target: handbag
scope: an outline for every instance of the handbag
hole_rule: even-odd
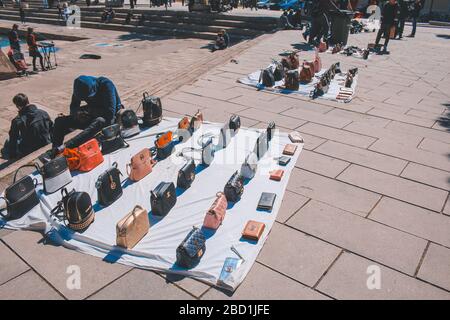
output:
[[[97,190],[98,200],[99,204],[104,207],[108,206],[114,202],[121,197],[123,193],[120,176],[123,175],[117,167],[117,162],[114,162],[111,168],[107,170],[99,176],[96,182],[95,186]]]
[[[121,109],[118,114],[118,124],[120,125],[121,129],[121,134],[123,138],[128,138],[136,135],[140,133],[140,130],[138,122],[138,118],[136,114],[133,110],[129,109]]]
[[[138,205],[133,208],[133,210],[119,221],[116,226],[116,245],[127,249],[131,249],[148,233],[150,226],[148,212],[142,207]]]
[[[177,155],[184,157],[189,160],[194,158],[186,156],[186,153],[193,152],[201,152],[201,158],[200,163],[205,166],[209,166],[212,162],[214,158],[215,152],[215,150],[212,137],[207,137],[209,138],[205,141],[207,142],[202,142],[202,147],[201,149],[197,149],[192,147],[187,147],[182,149],[182,151]],[[225,129],[226,131],[223,132],[229,131]]]
[[[299,74],[298,70],[290,70],[285,73],[285,88],[289,90],[298,91],[299,89]]]
[[[199,110],[198,110],[191,119],[190,122],[190,126],[191,132],[193,132],[199,128],[202,124],[204,120],[203,113]]]
[[[126,165],[127,174],[130,180],[134,181],[138,181],[142,179],[150,173],[152,172],[153,165],[157,162],[152,159],[151,151],[147,148],[145,148],[132,157],[130,163]]]
[[[244,178],[237,170],[231,177],[226,184],[224,188],[224,193],[226,197],[227,200],[231,202],[235,202],[239,201],[239,200],[242,195],[244,191]]]
[[[275,80],[272,68],[268,67],[270,68],[268,68],[261,70],[260,78],[258,82],[266,87],[273,87],[275,84]]]
[[[156,156],[157,158],[161,160],[165,159],[170,156],[174,148],[174,144],[172,141],[173,135],[172,131],[169,131],[157,137],[157,140],[155,140]]]
[[[284,66],[279,62],[274,60],[273,62],[274,66],[274,72],[273,70],[274,80],[277,81],[281,81],[285,76]]]
[[[176,203],[177,198],[176,197],[176,192],[175,188],[174,183],[170,182],[161,182],[155,189],[151,191],[151,207],[153,215],[161,216],[165,216],[173,208]]]
[[[144,127],[151,127],[157,125],[162,119],[162,106],[161,101],[159,97],[151,96],[146,92],[143,92],[143,98],[141,102],[143,109],[143,119],[142,117]]]
[[[285,69],[290,70],[296,70],[298,69],[300,64],[299,62],[299,58],[297,52],[293,52],[289,54],[288,57],[284,57],[281,62]]]
[[[63,154],[67,159],[68,164],[70,170],[78,170],[84,172],[90,171],[96,167],[104,161],[97,139],[91,139],[78,147],[73,149],[65,148]]]
[[[308,64],[304,63],[303,66],[299,76],[299,79],[301,83],[308,83],[312,81],[313,76],[313,72]]]
[[[244,163],[241,165],[240,173],[243,177],[247,179],[251,179],[255,176],[257,169],[257,164],[258,160],[257,156],[253,151],[246,156]]]
[[[129,147],[128,143],[126,143],[122,136],[119,124],[116,124],[109,126],[102,129],[98,136],[98,140],[100,141],[101,145],[101,150],[103,154],[108,154],[125,147]]]
[[[18,180],[17,179],[17,174],[21,168],[26,166],[22,166],[17,169],[14,176],[12,184],[5,189],[4,196],[0,197],[0,198],[5,200],[6,204],[6,208],[7,214],[5,215],[0,211],[0,215],[7,220],[15,220],[21,218],[32,209],[39,204],[39,198],[35,190],[37,184],[37,180],[32,178],[28,175]]]
[[[67,160],[64,156],[59,156],[46,163],[41,167],[37,164],[35,165],[43,178],[44,193],[49,194],[56,192],[68,184],[72,181],[72,176],[71,176]]]
[[[241,126],[241,120],[239,116],[237,115],[233,115],[230,117],[229,124],[229,129],[234,131],[234,133],[238,131]]]
[[[176,264],[184,268],[190,269],[196,266],[200,261],[205,252],[206,248],[206,239],[203,233],[200,228],[193,227],[193,228],[177,248],[176,251]]]
[[[266,132],[267,132],[267,139],[269,144],[272,139],[274,134],[275,129],[276,125],[275,127],[275,122],[273,121],[271,121],[268,125]]]
[[[58,205],[50,213],[63,221],[66,226],[75,231],[85,231],[95,219],[95,214],[89,194],[85,192],[78,192],[74,190],[68,192],[66,188],[61,190],[62,200],[58,202]],[[61,217],[60,213],[64,213]]]
[[[319,52],[324,52],[328,50],[328,46],[326,42],[322,42],[322,40],[319,44],[318,49]]]
[[[207,228],[216,230],[222,223],[225,217],[226,211],[228,205],[227,200],[225,196],[221,191],[216,194],[216,198],[212,205],[206,214],[203,224],[204,227]]]
[[[320,72],[322,68],[322,64],[321,59],[319,55],[318,51],[316,48],[315,54],[315,58],[313,62],[314,64],[314,72],[316,73]]]
[[[259,160],[264,156],[268,149],[269,144],[267,135],[267,131],[262,133],[261,133],[257,140],[256,144],[255,145],[254,152],[257,156],[258,161]]]
[[[196,168],[194,160],[191,159],[179,170],[177,180],[177,187],[184,189],[188,189],[191,185],[195,178],[195,170]]]

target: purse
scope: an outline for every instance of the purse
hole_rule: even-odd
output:
[[[179,170],[177,180],[177,186],[178,188],[187,189],[190,187],[195,178],[195,170],[196,168],[194,160],[191,159]]]
[[[276,126],[275,127],[275,122],[273,121],[271,121],[268,125],[266,132],[267,132],[267,138],[269,144],[271,140],[272,140]]]
[[[78,170],[84,172],[90,171],[96,167],[104,161],[97,139],[91,139],[83,144],[76,148],[70,149],[66,148],[63,153],[67,160],[70,170]]]
[[[7,214],[5,215],[0,211],[0,215],[7,220],[15,220],[21,218],[32,209],[39,204],[39,198],[35,190],[37,184],[37,180],[32,178],[28,175],[18,180],[17,180],[17,174],[21,168],[26,166],[22,166],[17,169],[14,176],[13,183],[5,189],[4,196],[0,197],[0,198],[5,200],[6,204],[6,208]]]
[[[193,227],[193,228],[177,248],[176,251],[176,264],[184,268],[190,269],[196,266],[200,261],[205,252],[206,248],[206,239],[203,233],[200,228]]]
[[[157,216],[165,216],[173,208],[176,203],[177,198],[176,197],[176,192],[174,184],[171,182],[161,182],[151,193],[151,205],[152,213]]]
[[[68,184],[72,181],[72,177],[68,166],[67,159],[63,156],[59,156],[46,163],[40,168],[36,163],[36,166],[43,178],[44,193],[49,194],[56,192]]]
[[[309,65],[305,64],[304,63],[301,71],[299,77],[301,83],[308,83],[312,81],[313,73]]]
[[[143,92],[143,98],[141,102],[143,109],[143,119],[142,117],[144,127],[151,127],[157,125],[162,119],[162,106],[161,101],[159,97],[151,96],[146,92]]]
[[[285,73],[285,88],[289,90],[298,91],[299,89],[299,74],[298,70],[290,70]]]
[[[96,182],[95,186],[97,190],[98,200],[99,204],[104,207],[108,206],[114,202],[122,196],[123,192],[120,177],[122,174],[118,168],[117,170],[117,162],[114,162],[111,168],[107,170],[99,176]]]
[[[101,145],[101,150],[103,154],[108,154],[125,147],[129,147],[128,143],[126,143],[122,136],[119,124],[115,124],[110,126],[103,128],[98,136],[98,140],[100,141]]]
[[[274,60],[273,62],[274,66],[274,72],[273,70],[274,80],[277,81],[281,81],[285,76],[284,66],[279,62]]]
[[[268,68],[261,70],[260,77],[259,81],[258,82],[266,87],[273,87],[275,84],[275,80],[272,68],[268,67],[270,68]]]
[[[292,52],[292,53],[287,56],[289,57],[284,57],[281,62],[285,69],[290,70],[297,70],[299,67],[299,58],[297,52]]]
[[[157,158],[161,160],[165,159],[170,156],[174,148],[174,144],[172,141],[173,135],[172,131],[169,131],[159,136],[155,142],[156,154]]]
[[[129,109],[121,109],[118,114],[118,122],[121,128],[121,134],[123,138],[128,138],[136,135],[140,133],[140,130],[138,122],[138,118],[136,114],[133,110]]]
[[[277,170],[270,171],[270,178],[271,180],[280,181],[284,174],[284,170],[279,169]]]
[[[142,207],[138,205],[133,208],[133,210],[119,221],[116,226],[116,245],[127,249],[131,249],[148,233],[150,226],[148,212]]]
[[[238,131],[241,126],[241,120],[239,116],[237,115],[233,115],[230,117],[229,124],[229,129],[234,131],[234,133]]]
[[[244,191],[244,178],[237,170],[231,177],[226,184],[224,188],[224,193],[228,202],[235,202],[239,201]]]
[[[74,190],[68,192],[66,188],[61,190],[62,200],[58,202],[58,205],[50,213],[63,221],[66,226],[75,231],[85,231],[95,219],[95,214],[89,194],[85,192],[78,192]],[[58,215],[63,212],[62,216]]]
[[[212,162],[214,158],[215,152],[215,151],[212,138],[210,138],[202,145],[201,158],[201,163],[206,166],[209,166]]]
[[[242,233],[243,238],[250,239],[248,240],[258,241],[262,235],[264,231],[265,227],[265,224],[257,221],[249,220],[246,225]]]
[[[315,54],[315,58],[313,64],[314,62],[314,72],[316,73],[320,72],[322,68],[322,64],[321,59],[319,55],[318,51],[316,48]]]
[[[178,125],[178,129],[187,130],[191,129],[190,128],[190,122],[189,117],[186,116],[184,117],[179,121]]]
[[[262,133],[261,133],[257,140],[256,144],[255,145],[254,152],[257,156],[257,159],[260,160],[265,154],[267,152],[269,143],[268,142],[267,131]]]
[[[226,211],[228,205],[227,200],[225,196],[222,192],[216,194],[216,199],[208,211],[204,219],[203,226],[207,228],[216,230],[222,223],[225,217]]]
[[[191,132],[193,132],[199,128],[202,124],[204,120],[203,113],[199,110],[198,110],[191,119],[190,122],[190,126]]]
[[[126,165],[127,174],[130,180],[134,181],[138,181],[142,179],[150,173],[152,172],[153,165],[157,162],[152,159],[152,156],[150,150],[145,148],[131,158],[131,163]]]
[[[255,176],[257,169],[257,164],[258,160],[257,156],[253,151],[246,156],[244,163],[241,165],[240,173],[243,177],[247,179],[251,179]]]

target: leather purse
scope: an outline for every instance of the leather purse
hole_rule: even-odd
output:
[[[155,141],[156,154],[157,158],[161,160],[165,159],[170,156],[174,148],[174,144],[172,141],[173,135],[172,131],[169,131],[159,136]]]
[[[199,128],[202,124],[204,120],[203,113],[199,110],[198,110],[191,119],[190,122],[190,126],[191,132],[193,132]]]
[[[39,204],[39,198],[35,190],[37,184],[37,180],[32,178],[28,175],[18,180],[17,179],[17,175],[20,169],[26,166],[21,166],[23,167],[19,167],[15,173],[12,184],[5,189],[4,196],[0,197],[2,199],[6,202],[6,215],[1,212],[3,210],[0,210],[0,215],[7,220],[15,220],[21,218],[32,209]]]
[[[74,190],[68,192],[66,188],[61,190],[62,200],[58,202],[58,205],[50,213],[63,221],[66,226],[75,231],[85,231],[95,219],[95,214],[89,194],[85,192],[78,192]],[[58,215],[63,212],[63,215]]]
[[[162,106],[161,101],[159,97],[151,96],[146,92],[143,92],[143,98],[141,102],[143,109],[143,119],[142,117],[144,127],[151,127],[157,125],[162,119]]]
[[[285,73],[285,88],[289,90],[298,91],[299,89],[299,74],[298,70],[290,70]]]
[[[283,154],[286,155],[287,155],[291,156],[295,154],[297,147],[296,145],[290,144],[286,144],[283,150]]]
[[[318,49],[319,52],[324,52],[328,50],[328,46],[327,43],[321,41],[319,44]]]
[[[136,205],[131,212],[124,217],[117,223],[116,228],[116,245],[127,249],[131,249],[148,233],[150,226],[149,218],[148,213],[142,206]]]
[[[257,241],[259,240],[263,233],[265,228],[265,224],[257,221],[249,220],[246,225],[243,231],[242,232],[242,236],[247,239]]]
[[[161,182],[151,193],[151,204],[152,214],[159,216],[165,216],[175,205],[177,200],[175,186],[172,182]]]
[[[267,131],[262,133],[261,133],[257,140],[256,144],[255,145],[254,151],[256,154],[259,161],[263,156],[264,156],[268,149],[268,142]]]
[[[124,138],[128,138],[139,134],[140,130],[138,121],[139,121],[137,116],[135,112],[133,110],[129,109],[121,109],[118,113],[117,119],[121,129],[121,136]]]
[[[278,169],[279,170],[274,170],[270,172],[270,178],[271,180],[280,181],[284,174],[284,170]]]
[[[275,202],[276,196],[276,194],[274,193],[263,192],[258,203],[257,208],[259,210],[271,211]]]
[[[99,204],[104,207],[108,206],[114,202],[122,196],[123,192],[120,178],[122,174],[118,168],[117,170],[117,162],[114,162],[111,168],[107,170],[99,176],[96,182],[95,186],[97,190],[98,200]]]
[[[241,120],[239,116],[237,115],[232,115],[229,120],[229,129],[235,131],[233,132],[237,132],[241,126]]]
[[[237,170],[231,177],[226,184],[224,188],[224,193],[228,202],[235,202],[239,201],[244,191],[244,178]]]
[[[322,62],[317,49],[316,48],[315,54],[315,58],[313,62],[314,64],[314,72],[317,73],[321,71],[322,67]]]
[[[138,181],[142,179],[150,173],[152,172],[153,165],[157,162],[152,159],[151,151],[147,148],[145,148],[131,158],[131,163],[126,165],[127,174],[130,180],[134,181]]]
[[[292,52],[288,57],[284,57],[281,62],[285,69],[290,70],[297,70],[299,67],[299,57],[297,53],[298,52]]]
[[[312,81],[313,73],[309,65],[305,64],[303,64],[303,66],[299,76],[299,79],[301,83],[308,83]]]
[[[192,183],[195,179],[195,171],[196,167],[195,163],[193,159],[191,159],[179,170],[177,180],[177,186],[178,188],[187,189],[191,186]]]
[[[187,130],[191,129],[190,128],[190,122],[189,117],[186,116],[184,117],[179,121],[178,125],[178,129]]]
[[[258,82],[266,87],[272,87],[275,85],[275,81],[274,74],[272,68],[268,68],[261,70],[260,77]]]
[[[108,154],[118,150],[122,148],[129,147],[128,143],[126,143],[122,136],[119,124],[116,124],[103,128],[97,137],[101,144],[101,150],[103,154]]]
[[[257,156],[253,151],[246,156],[244,163],[241,166],[240,173],[243,177],[247,179],[251,179],[255,176],[257,169],[258,163],[257,165],[258,160]]]
[[[201,229],[194,227],[176,249],[176,264],[184,268],[190,269],[196,266],[200,261],[204,254],[206,250],[206,238]]]
[[[289,136],[290,140],[294,143],[303,143],[303,137],[301,136],[299,132],[295,131],[291,132],[290,132],[288,136]]]
[[[104,159],[102,154],[97,139],[91,139],[78,147],[73,149],[66,148],[63,153],[64,156],[66,156],[70,171],[71,170],[78,170],[84,172],[90,171],[102,163]]]
[[[274,60],[273,62],[274,66],[274,72],[273,70],[274,78],[275,82],[283,80],[285,76],[284,66],[279,62]]]
[[[216,198],[214,202],[206,214],[204,219],[203,226],[207,228],[216,230],[222,223],[225,217],[226,211],[228,205],[227,200],[225,196],[222,192],[216,194]]]
[[[276,126],[274,121],[271,121],[268,125],[266,132],[267,132],[267,138],[269,144],[274,135]]]
[[[59,156],[46,163],[40,168],[36,163],[36,166],[43,178],[44,193],[49,194],[56,192],[68,184],[72,181],[72,177],[68,166],[67,159],[63,156]]]

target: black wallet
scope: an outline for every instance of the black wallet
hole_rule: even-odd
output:
[[[272,193],[263,192],[261,195],[257,208],[258,209],[262,210],[271,211],[276,198],[276,194]]]
[[[291,158],[292,157],[282,156],[278,158],[278,163],[281,165],[285,166],[290,162]]]

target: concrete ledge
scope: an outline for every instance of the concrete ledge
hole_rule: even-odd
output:
[[[69,35],[60,34],[54,33],[42,32],[38,32],[42,35],[47,38],[51,40],[74,41],[75,41],[85,40],[89,38],[84,37],[80,37]],[[0,26],[0,34],[7,34],[10,30],[10,28]],[[19,36],[24,37],[26,36],[26,31],[24,30],[19,30]]]
[[[445,26],[450,27],[450,22],[440,21],[434,21],[433,20],[429,21],[430,26],[431,25],[440,26]]]

